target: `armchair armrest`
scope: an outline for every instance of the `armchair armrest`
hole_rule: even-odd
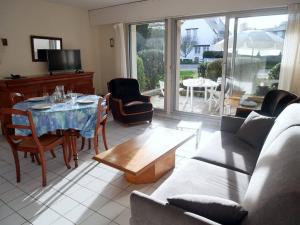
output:
[[[247,108],[238,107],[236,111],[236,112],[235,116],[237,117],[241,117],[245,118],[253,111],[260,113],[260,110],[255,110]]]
[[[245,120],[245,118],[240,117],[226,116],[222,116],[221,121],[221,126],[220,130],[232,133],[236,133],[239,129]]]
[[[179,208],[170,205],[158,200],[156,200],[140,192],[135,191],[130,195],[131,207],[131,213],[130,224],[133,225],[181,225],[185,224],[194,225],[220,225],[220,224],[200,216],[183,210]]]
[[[151,96],[140,95],[140,100],[144,102],[150,102]]]

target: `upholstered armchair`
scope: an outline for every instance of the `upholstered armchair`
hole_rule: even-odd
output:
[[[138,81],[136,79],[126,78],[117,78],[108,82],[107,87],[108,85],[108,91],[111,93],[110,102],[111,111],[114,119],[123,123],[127,124],[140,122],[147,121],[151,122],[153,114],[153,107],[150,101],[150,96],[145,96],[140,94]]]
[[[281,90],[272,90],[268,92],[263,101],[262,104],[261,110],[254,110],[257,112],[264,115],[273,117],[277,117],[289,104],[297,99],[297,96],[287,91]],[[248,116],[252,110],[247,108],[237,108],[236,116],[240,117],[244,117],[244,118]]]

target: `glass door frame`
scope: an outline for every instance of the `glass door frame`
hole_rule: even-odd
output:
[[[224,92],[225,88],[226,77],[228,77],[228,47],[229,29],[229,25],[230,19],[235,19],[235,26],[237,26],[237,22],[239,18],[251,17],[262,16],[269,16],[274,15],[287,14],[288,12],[287,7],[276,8],[255,10],[242,11],[234,12],[222,13],[199,15],[200,16],[179,17],[171,20],[175,21],[175,26],[172,26],[173,30],[172,34],[173,38],[172,39],[173,42],[171,46],[174,50],[173,55],[176,57],[172,57],[172,73],[172,86],[173,99],[171,99],[173,112],[185,115],[194,115],[206,117],[219,117],[224,115],[224,104],[225,96]],[[180,58],[180,49],[178,49],[178,44],[180,40],[178,29],[178,21],[182,20],[193,19],[199,19],[210,18],[213,17],[225,17],[224,47],[222,71],[221,95],[220,112],[219,116],[213,115],[198,114],[190,112],[185,112],[177,110],[177,99],[179,87],[178,86],[178,80],[180,71],[178,63]],[[234,29],[235,35],[233,46],[236,46],[236,41],[237,29]],[[234,64],[234,60],[230,61]],[[233,47],[234,51],[237,49]]]
[[[167,44],[168,36],[168,23],[167,19],[163,19],[159,20],[142,21],[138,22],[128,23],[126,25],[127,32],[126,30],[126,37],[128,38],[127,45],[127,58],[128,60],[127,65],[130,65],[127,67],[128,73],[128,77],[132,79],[132,70],[133,72],[132,65],[133,67],[132,59],[132,55],[131,49],[132,51],[131,32],[131,25],[140,25],[159,22],[164,22],[164,30],[165,28],[164,35],[164,79],[165,87],[164,104],[164,108],[155,108],[156,111],[161,112],[166,112],[167,110],[168,100],[167,93],[167,60],[168,60],[167,56],[167,52],[168,48],[167,49],[168,42]]]

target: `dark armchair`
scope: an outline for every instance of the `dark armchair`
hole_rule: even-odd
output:
[[[273,117],[277,117],[289,104],[297,99],[297,96],[287,91],[281,90],[270,90],[266,95],[262,103],[262,105],[261,110],[254,110],[257,112],[264,115]],[[236,114],[236,116],[241,117],[247,117],[250,113],[253,110],[246,108],[238,108]]]
[[[108,82],[107,87],[108,85],[108,91],[111,93],[110,102],[111,111],[114,119],[121,122],[126,124],[147,121],[151,122],[153,114],[153,107],[150,101],[150,96],[144,96],[140,94],[138,81],[136,79],[126,78],[117,78]]]

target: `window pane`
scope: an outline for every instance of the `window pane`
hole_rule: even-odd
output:
[[[273,15],[271,16],[247,17],[248,18],[231,19],[230,24],[230,33],[228,51],[228,61],[230,64],[228,70],[225,88],[225,97],[224,112],[227,114],[235,114],[237,107],[247,107],[253,109],[260,109],[263,99],[267,92],[278,87],[279,76],[281,59],[286,28],[287,24],[287,15]],[[236,40],[234,40],[234,21],[237,20]]]
[[[165,22],[156,22],[154,23],[146,23],[138,25],[131,25],[130,28],[131,33],[130,37],[131,45],[131,77],[138,79],[140,87],[142,94],[152,96],[151,101],[154,107],[164,109],[164,93],[165,65],[164,61],[165,39]]]
[[[179,71],[177,76],[176,103],[176,110],[195,113],[213,115],[219,115],[220,111],[221,100],[222,67],[225,24],[225,17],[212,17],[208,18],[180,20],[178,20],[178,34],[179,38],[178,45],[178,58],[180,58],[180,62],[177,69]]]

